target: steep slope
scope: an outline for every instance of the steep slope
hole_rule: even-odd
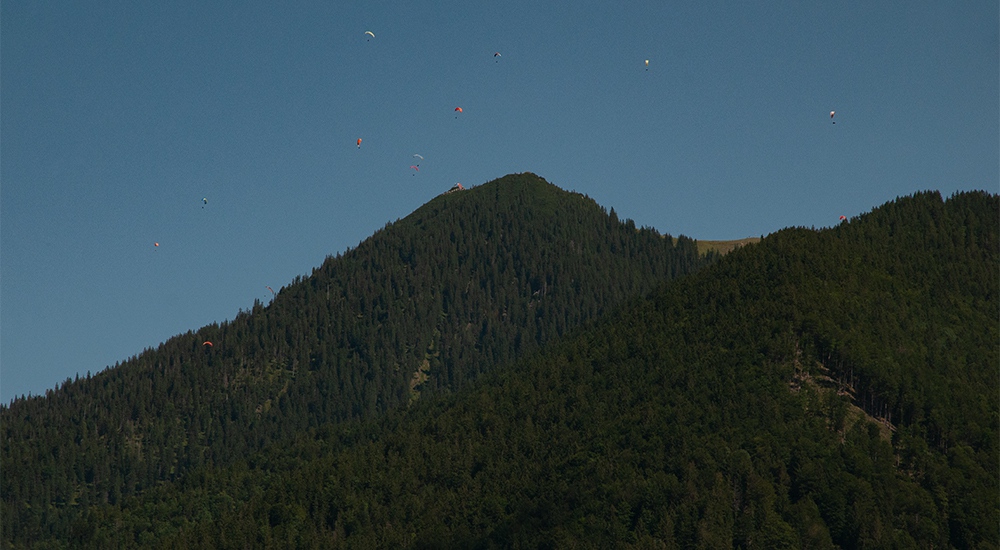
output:
[[[693,276],[677,280],[577,336],[554,343],[512,369],[502,369],[474,388],[423,402],[370,424],[322,429],[286,448],[274,448],[229,469],[205,469],[179,484],[164,486],[122,506],[89,509],[76,532],[80,545],[154,546],[491,547],[687,547],[791,548],[996,547],[998,543],[998,397],[996,393],[1000,294],[1000,198],[979,193],[959,194],[946,202],[933,192],[901,199],[831,230],[788,229],[736,251]],[[850,396],[892,430],[891,442],[874,422],[848,421]],[[828,372],[841,383],[841,395],[798,382]]]
[[[505,177],[469,190],[442,195],[348,251],[283,289],[269,305],[258,304],[232,321],[181,335],[92,377],[69,381],[42,397],[18,400],[0,411],[4,435],[2,461],[3,537],[25,541],[67,533],[75,517],[89,506],[120,501],[199,467],[223,466],[311,426],[375,415],[413,402],[429,393],[462,388],[477,376],[565,334],[634,295],[649,291],[657,281],[693,271],[705,263],[690,238],[671,239],[622,221],[582,195],[565,192],[529,173]]]

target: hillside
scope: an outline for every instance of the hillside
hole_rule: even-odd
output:
[[[301,435],[293,446],[274,447],[225,469],[202,468],[193,476],[117,505],[90,508],[74,533],[82,546],[244,547],[504,547],[989,548],[998,546],[998,397],[996,393],[1000,297],[1000,198],[980,193],[964,193],[943,201],[937,193],[922,193],[889,203],[848,223],[829,230],[786,229],[732,253],[694,275],[668,283],[579,334],[557,341],[462,391],[425,400],[369,423],[329,426]],[[823,376],[840,391],[822,390],[814,381]],[[881,425],[849,412],[854,403]]]
[[[270,445],[278,445],[308,428],[354,419],[365,419],[424,400],[428,395],[466,388],[477,377],[565,335],[662,281],[697,270],[709,260],[700,256],[692,239],[665,237],[609,213],[585,196],[560,190],[531,173],[508,176],[468,190],[441,195],[409,215],[282,289],[270,304],[258,303],[232,320],[180,335],[91,377],[68,380],[44,396],[18,400],[0,410],[3,433],[1,484],[3,540],[24,542],[48,538],[64,538],[80,515],[98,504],[117,505],[164,482],[180,480],[192,470],[225,467]]]

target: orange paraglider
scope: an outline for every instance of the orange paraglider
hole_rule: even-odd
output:
[[[836,124],[836,123],[833,119],[835,115],[835,111],[830,111],[830,118],[832,122],[832,124]]]
[[[362,141],[361,137],[360,139],[359,137],[357,140],[357,147],[360,148]]]
[[[211,341],[205,341],[203,344],[203,346],[210,347],[214,347]]]

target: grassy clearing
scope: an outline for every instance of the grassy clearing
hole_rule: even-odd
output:
[[[732,240],[696,240],[697,247],[699,254],[704,255],[711,251],[724,255],[744,245],[756,243],[760,241],[760,237],[749,237],[744,239]]]

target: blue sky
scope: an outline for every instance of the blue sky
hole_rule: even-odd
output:
[[[98,371],[182,332],[233,316],[318,265],[459,182],[473,186],[513,172],[532,171],[564,189],[580,191],[642,225],[706,240],[764,235],[794,225],[823,227],[919,189],[1000,191],[998,2],[584,2],[505,2],[3,2],[0,6],[0,401],[43,392],[71,376]],[[415,175],[410,168],[415,152],[425,157]]]

